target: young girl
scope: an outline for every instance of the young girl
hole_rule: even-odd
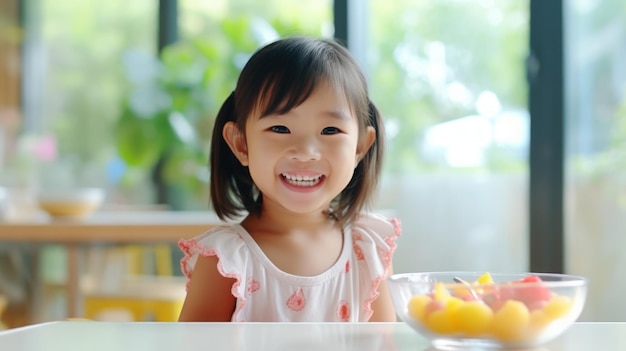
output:
[[[276,41],[257,51],[242,70],[235,91],[227,98],[217,116],[213,133],[210,161],[211,169],[211,199],[215,212],[223,220],[244,218],[240,223],[223,225],[179,244],[185,255],[181,262],[183,272],[188,278],[187,295],[178,321],[284,322],[289,321],[332,322],[337,321],[395,321],[396,317],[385,280],[391,273],[392,256],[401,230],[398,220],[364,212],[371,199],[380,174],[383,151],[383,126],[379,111],[369,99],[366,80],[357,63],[345,48],[331,40],[294,37]]]

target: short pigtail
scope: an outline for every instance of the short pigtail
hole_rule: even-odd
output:
[[[335,207],[336,214],[338,221],[344,224],[353,220],[357,214],[371,205],[378,182],[382,168],[384,149],[384,133],[382,116],[378,109],[372,102],[368,100],[368,126],[374,127],[375,133],[375,140],[357,166],[350,182],[346,188],[340,195]]]
[[[374,182],[372,190],[377,186],[377,182],[380,177],[383,163],[385,142],[384,143],[385,135],[384,124],[382,115],[379,110],[370,99],[368,102],[368,113],[370,126],[374,127],[376,140],[368,152],[366,156],[371,157],[371,167],[368,167],[369,171],[368,177],[370,177]]]
[[[226,142],[222,134],[226,122],[236,122],[235,107],[235,94],[233,91],[225,101],[217,114],[212,134],[210,160],[210,195],[213,208],[218,217],[223,220],[227,218],[234,218],[238,216],[240,212],[246,209],[244,199],[251,192],[242,185],[251,182],[248,170],[238,160]]]

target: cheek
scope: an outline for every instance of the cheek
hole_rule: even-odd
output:
[[[340,172],[344,174],[352,174],[356,168],[357,162],[356,147],[345,147],[341,148],[334,148],[331,152],[327,153],[327,157],[331,163],[335,165],[335,173]]]
[[[260,141],[252,141],[248,143],[248,160],[249,164],[248,167],[250,172],[253,177],[269,172],[272,173],[275,165],[280,154],[278,149],[274,144]]]
[[[354,160],[356,156],[356,148],[336,148],[331,151],[331,157],[333,157],[347,161],[350,160]]]
[[[346,139],[338,141],[329,147],[333,150],[342,157],[353,157],[356,155],[357,147],[357,141],[353,138],[348,138]]]
[[[251,140],[248,144],[248,153],[250,162],[262,163],[270,160],[274,158],[282,152],[283,148],[277,143],[266,140]]]

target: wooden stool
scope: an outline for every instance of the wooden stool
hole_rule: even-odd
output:
[[[5,295],[1,294],[0,295],[0,331],[3,330],[7,329],[7,327],[3,322],[3,315],[6,308],[8,304],[8,299]]]

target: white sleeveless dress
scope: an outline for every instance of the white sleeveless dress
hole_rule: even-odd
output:
[[[232,318],[233,322],[366,322],[372,315],[371,303],[378,297],[377,289],[381,281],[386,278],[401,229],[399,220],[375,214],[362,214],[344,230],[344,244],[339,259],[326,271],[316,276],[296,276],[280,270],[272,263],[245,229],[240,224],[224,224],[193,238],[179,241],[184,256],[181,260],[181,268],[188,282],[199,255],[219,257],[218,270],[223,276],[236,279],[231,291],[237,302]]]

